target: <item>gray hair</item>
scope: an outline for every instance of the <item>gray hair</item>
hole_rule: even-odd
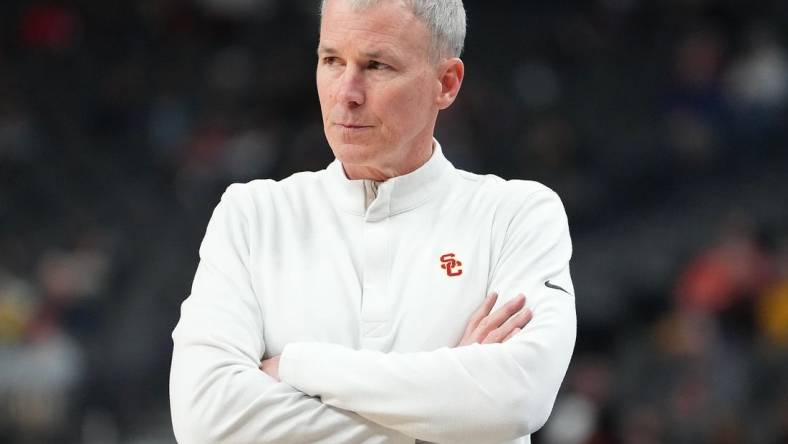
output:
[[[398,0],[404,5],[418,18],[425,24],[431,35],[430,55],[434,60],[443,57],[459,57],[463,50],[466,31],[466,15],[462,0]],[[347,2],[354,10],[360,10],[374,6],[385,0],[340,0]],[[325,10],[328,0],[322,0],[321,7],[321,16]]]

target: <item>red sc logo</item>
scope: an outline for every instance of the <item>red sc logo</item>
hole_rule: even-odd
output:
[[[462,262],[456,259],[454,253],[448,253],[440,256],[441,268],[444,269],[449,277],[458,276],[462,274]]]

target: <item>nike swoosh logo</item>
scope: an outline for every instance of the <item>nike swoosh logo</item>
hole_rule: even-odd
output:
[[[552,283],[548,280],[549,281],[546,281],[544,285],[549,288],[558,290],[562,291],[571,296],[571,295],[568,291],[561,287]]]

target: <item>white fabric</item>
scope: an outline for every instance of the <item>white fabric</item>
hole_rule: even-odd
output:
[[[444,443],[522,443],[546,421],[571,358],[576,332],[574,293],[569,271],[571,243],[564,209],[556,193],[533,181],[505,181],[492,175],[482,176],[454,169],[437,144],[432,158],[415,172],[380,183],[375,200],[366,209],[364,181],[347,179],[337,160],[324,171],[297,174],[279,182],[264,180],[230,186],[214,212],[200,250],[200,260],[190,297],[183,303],[180,321],[173,333],[174,349],[170,384],[172,416],[177,439],[184,443],[413,443],[415,439]],[[523,292],[535,316],[523,331],[505,343],[456,347],[472,314],[490,290],[501,294],[495,308]],[[259,360],[280,354],[280,383],[258,369]],[[448,253],[454,253],[455,267],[445,267]],[[546,281],[567,291],[546,287]]]

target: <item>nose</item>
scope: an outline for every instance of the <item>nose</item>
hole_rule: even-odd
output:
[[[337,100],[351,108],[354,108],[362,105],[365,101],[365,95],[362,75],[356,67],[348,66],[344,71],[339,80],[339,85],[337,93]]]

